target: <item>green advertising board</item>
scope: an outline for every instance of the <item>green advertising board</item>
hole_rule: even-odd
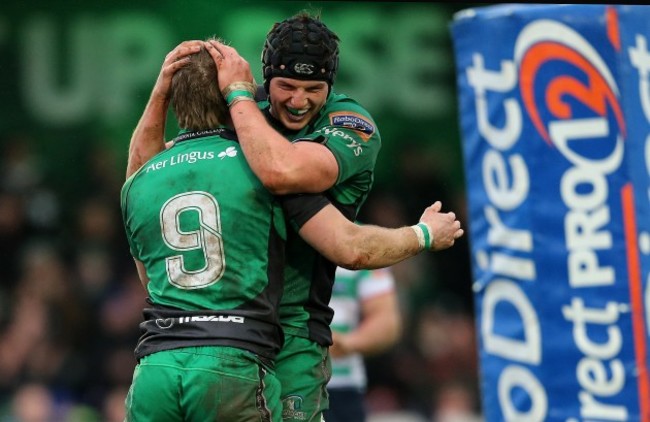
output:
[[[129,138],[156,78],[165,54],[184,39],[202,39],[216,35],[230,42],[250,63],[257,81],[261,82],[260,54],[265,36],[272,24],[303,9],[321,13],[322,20],[341,37],[340,69],[334,89],[356,98],[372,112],[383,136],[384,144],[378,164],[377,185],[390,185],[397,170],[396,155],[402,148],[421,149],[423,154],[437,154],[448,167],[455,187],[460,184],[460,162],[452,56],[448,28],[451,16],[460,6],[442,3],[400,2],[343,2],[184,0],[138,1],[112,1],[32,0],[28,2],[9,0],[0,8],[0,48],[3,58],[0,67],[0,127],[5,139],[12,136],[27,136],[34,139],[56,173],[68,177],[75,169],[67,164],[92,142],[106,143],[125,161]],[[175,120],[168,121],[168,137],[176,132]]]

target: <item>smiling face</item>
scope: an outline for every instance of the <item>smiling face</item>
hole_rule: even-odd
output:
[[[269,89],[271,108],[271,114],[283,124],[287,129],[294,130],[300,130],[306,126],[309,122],[320,110],[326,102],[329,90],[327,82],[323,81],[302,80],[280,77],[273,77],[270,82]]]

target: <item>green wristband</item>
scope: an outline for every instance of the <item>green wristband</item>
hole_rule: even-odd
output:
[[[250,92],[245,90],[234,90],[230,92],[226,98],[226,102],[229,107],[231,106],[234,101],[237,97],[246,97],[252,99],[254,99],[254,95]]]
[[[418,226],[422,229],[424,237],[424,248],[425,250],[429,250],[431,245],[431,237],[430,230],[427,224],[423,223],[418,223],[417,226]]]

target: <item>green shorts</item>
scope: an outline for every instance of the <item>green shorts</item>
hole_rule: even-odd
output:
[[[192,421],[200,422],[220,420],[260,421],[279,422],[281,418],[280,385],[273,371],[265,365],[252,353],[241,349],[229,347],[188,347],[154,353],[141,359],[134,372],[133,380],[126,399],[126,420],[135,422]]]
[[[331,375],[331,363],[328,352],[329,349],[305,338],[285,334],[285,344],[276,359],[276,375],[282,386],[281,398],[282,402],[282,421],[321,421],[323,411],[329,407],[329,398],[326,387]]]

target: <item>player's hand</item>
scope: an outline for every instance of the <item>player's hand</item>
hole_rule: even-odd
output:
[[[426,208],[419,221],[424,223],[429,227],[432,238],[430,249],[434,251],[446,249],[454,245],[455,240],[461,237],[464,232],[461,227],[461,223],[456,218],[455,213],[451,212],[441,213],[442,205],[440,201],[438,201]]]
[[[199,52],[204,43],[204,41],[194,40],[185,41],[176,46],[173,50],[168,53],[165,58],[152,92],[152,96],[162,101],[168,102],[170,99],[170,95],[172,78],[176,71],[185,66],[189,61],[189,55],[194,54]]]
[[[211,40],[210,42],[206,42],[206,47],[215,62],[218,73],[219,88],[222,91],[231,84],[235,82],[245,82],[254,83],[254,79],[248,62],[233,48],[215,40]]]

